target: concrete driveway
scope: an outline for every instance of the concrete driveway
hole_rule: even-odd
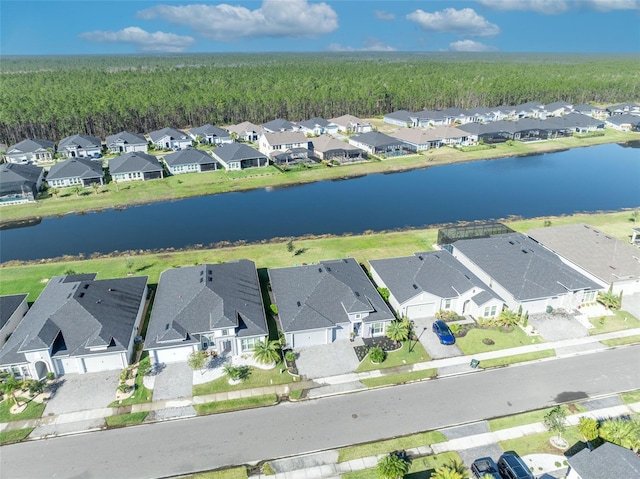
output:
[[[96,373],[76,374],[66,374],[60,377],[53,386],[53,391],[47,403],[43,416],[75,412],[94,409],[106,408],[115,399],[121,370]]]
[[[630,313],[638,319],[640,319],[640,293],[635,293],[637,294],[627,295],[623,296],[622,301],[621,309]]]
[[[299,373],[307,378],[311,379],[351,373],[358,367],[359,363],[353,348],[355,343],[345,340],[338,340],[330,344],[307,347],[295,350],[297,354],[296,363]]]
[[[561,314],[553,312],[554,313],[544,313],[531,315],[529,318],[529,324],[533,326],[540,334],[543,339],[548,342],[585,337],[589,335],[587,329],[583,326],[570,314]]]
[[[464,355],[456,345],[442,345],[437,336],[432,330],[432,324],[436,319],[432,317],[430,318],[420,318],[414,320],[414,331],[419,337],[421,343],[432,359],[440,359]]]

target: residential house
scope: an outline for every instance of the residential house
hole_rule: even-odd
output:
[[[407,149],[414,152],[424,151],[429,149],[442,147],[442,137],[433,129],[409,128],[411,129],[401,129],[389,135],[398,139],[407,145]]]
[[[164,177],[164,171],[163,167],[156,157],[143,152],[131,152],[117,157],[109,161],[109,169],[112,179],[117,182],[132,181],[143,181],[155,179],[160,179]]]
[[[608,116],[608,112],[606,110],[596,107],[592,105],[584,104],[574,105],[572,109],[573,113],[578,113],[600,119],[606,118]]]
[[[389,124],[402,127],[407,127],[418,126],[414,124],[414,115],[412,112],[405,110],[399,110],[383,115],[383,122]]]
[[[540,113],[540,118],[555,117],[561,116],[573,110],[573,105],[570,104],[564,101],[557,101],[544,105],[542,110]]]
[[[4,163],[0,165],[0,206],[30,202],[35,201],[42,184],[44,176],[44,169],[38,166],[29,164]]]
[[[49,162],[53,161],[53,155],[55,152],[55,142],[49,140],[35,139],[27,139],[9,147],[5,155],[7,162],[12,163],[27,164]]]
[[[326,133],[331,134],[336,134],[338,130],[338,126],[335,124],[322,118],[314,117],[314,118],[304,121],[297,123],[297,126],[302,133],[309,136],[318,136]]]
[[[347,114],[339,117],[330,119],[329,121],[337,126],[339,133],[348,134],[359,134],[368,132],[373,131],[373,126],[368,122],[362,120],[352,115]]]
[[[113,135],[106,136],[106,148],[111,152],[116,154],[123,153],[140,152],[147,153],[148,147],[148,143],[145,137],[141,135],[128,132],[129,131],[123,131]]]
[[[612,286],[614,292],[627,294],[640,293],[640,255],[636,247],[615,238],[586,224],[571,224],[558,226],[532,229],[528,231],[527,235],[559,256],[564,262],[592,280],[600,284],[603,289]]]
[[[544,109],[544,105],[536,101],[531,101],[522,104],[515,107],[516,113],[516,118],[539,118],[541,113]]]
[[[349,143],[367,152],[375,155],[396,156],[406,154],[408,149],[406,144],[402,141],[377,131],[372,131],[372,132],[360,134],[349,138]]]
[[[193,148],[186,148],[186,149],[172,153],[163,157],[165,163],[170,174],[175,175],[185,173],[197,172],[199,173],[216,170],[223,167],[210,155],[201,150]]]
[[[636,478],[640,477],[640,457],[633,450],[625,448],[609,442],[605,442],[595,449],[585,448],[571,456],[567,457],[567,461],[569,465],[566,475],[566,479],[598,479],[609,478],[613,479],[624,478]]]
[[[517,310],[521,306],[523,310],[533,314],[560,308],[567,310],[575,309],[583,304],[592,302],[597,292],[603,289],[601,285],[575,270],[566,264],[556,255],[521,233],[506,233],[482,238],[458,240],[446,247],[452,255],[502,298],[510,309]]]
[[[636,115],[640,115],[640,105],[633,103],[624,103],[610,106],[606,108],[606,110],[610,116],[620,115],[627,114]]]
[[[378,286],[389,290],[389,302],[398,316],[413,319],[432,317],[439,311],[453,311],[460,315],[469,315],[477,317],[494,317],[502,311],[504,301],[474,274],[459,262],[446,250],[416,253],[412,256],[375,260],[369,261],[372,278]]]
[[[157,149],[165,149],[180,150],[192,146],[192,140],[189,135],[176,129],[167,127],[162,129],[153,131],[148,134],[152,144],[154,144]]]
[[[490,110],[491,114],[493,117],[493,121],[510,120],[514,120],[518,118],[517,112],[516,111],[516,107],[512,106],[502,105],[501,106],[491,107]]]
[[[81,157],[74,157],[61,162],[57,163],[51,167],[46,178],[47,185],[51,188],[55,188],[75,186],[87,187],[93,184],[97,184],[101,186],[104,184],[104,173],[101,161],[97,161]]]
[[[235,135],[238,140],[246,142],[254,142],[258,140],[264,131],[263,127],[246,121],[239,124],[227,127],[227,129],[231,135]]]
[[[193,140],[203,144],[221,145],[222,144],[232,143],[235,142],[228,131],[210,124],[206,124],[202,126],[190,129],[190,135]]]
[[[163,272],[160,277],[145,341],[145,346],[153,364],[180,362],[186,361],[191,353],[198,350],[213,351],[220,355],[237,355],[252,351],[257,341],[266,341],[268,334],[265,311],[256,268],[254,262],[245,259],[218,264],[209,264],[169,269]]]
[[[470,121],[469,121],[464,124],[475,123],[485,123],[497,120],[496,119],[495,114],[491,108],[483,107],[476,107],[465,111]]]
[[[253,148],[241,143],[225,144],[211,151],[213,158],[219,162],[226,170],[231,171],[255,167],[264,167],[268,166],[268,158],[264,155]]]
[[[640,131],[640,115],[635,115],[626,113],[628,114],[615,114],[605,119],[606,125],[620,131]]]
[[[574,112],[570,112],[559,118],[549,119],[547,121],[559,122],[566,131],[571,134],[576,133],[586,133],[605,129],[605,121],[591,116]]]
[[[265,123],[262,126],[264,132],[289,132],[298,131],[299,129],[297,126],[290,122],[281,118],[278,118]]]
[[[285,164],[290,165],[308,161],[311,156],[310,147],[310,140],[305,134],[300,131],[295,132],[285,131],[279,132],[266,132],[260,137],[259,144],[259,148],[260,152],[268,156],[277,164]]]
[[[387,326],[395,317],[362,268],[352,257],[344,259],[321,261],[318,264],[269,269],[268,273],[274,301],[278,309],[278,315],[289,346],[296,348],[326,344],[355,337],[371,338],[385,335]]]
[[[27,300],[28,294],[17,294],[13,295],[4,295],[0,296],[0,350],[20,323],[28,311],[28,305]]]
[[[147,277],[137,277],[96,280],[96,274],[78,274],[52,277],[45,288],[0,351],[0,369],[24,378],[43,378],[50,372],[59,375],[70,373],[86,373],[122,369],[128,366],[134,351],[134,338],[139,334],[147,293]]]
[[[366,152],[346,142],[327,135],[323,135],[312,139],[313,155],[320,160],[340,163],[340,164],[366,160],[367,156]]]
[[[102,153],[102,141],[98,138],[86,135],[76,134],[60,140],[57,151],[63,158],[100,158]]]

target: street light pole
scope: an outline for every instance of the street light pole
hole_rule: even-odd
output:
[[[427,327],[423,327],[423,329],[420,334],[420,335],[417,336],[416,341],[412,346],[410,342],[410,346],[408,352],[411,353],[415,346],[419,341],[419,340],[422,335],[427,329]]]

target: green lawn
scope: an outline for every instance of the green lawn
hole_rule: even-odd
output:
[[[412,462],[408,474],[404,476],[407,479],[428,479],[432,476],[436,469],[453,461],[463,462],[460,457],[456,452],[446,452],[440,454],[418,458]],[[374,468],[347,473],[342,475],[342,479],[380,479],[375,468]]]
[[[399,450],[403,450],[443,442],[447,440],[443,434],[437,431],[430,431],[392,439],[346,447],[339,450],[338,462],[344,462],[353,459],[377,455]]]
[[[136,376],[134,385],[135,389],[132,395],[128,398],[119,401],[115,401],[109,404],[109,407],[114,407],[151,402],[152,399],[153,391],[145,387],[143,383],[144,375],[137,374]],[[144,351],[140,363],[147,362],[151,362],[148,356],[148,352]]]
[[[205,415],[232,411],[274,405],[277,401],[277,396],[274,394],[265,395],[245,398],[199,404],[193,406],[198,415]]]
[[[517,452],[521,456],[529,454],[553,454],[562,456],[564,451],[553,446],[548,440],[553,436],[558,435],[553,432],[545,432],[500,442],[499,445],[506,451],[512,450]],[[567,428],[562,437],[568,442],[571,449],[576,452],[586,446],[584,439],[577,429],[577,425]],[[539,474],[538,470],[532,472]]]
[[[430,361],[431,359],[421,343],[413,341],[404,341],[401,349],[396,351],[388,352],[385,361],[379,364],[373,364],[370,360],[368,354],[356,370],[356,372],[363,372],[412,364],[420,362]],[[409,347],[411,347],[411,352],[409,352]]]
[[[489,368],[530,361],[555,356],[555,350],[543,350],[534,352],[498,358],[484,360],[480,362],[479,366],[482,368]]]
[[[631,336],[599,341],[603,344],[609,347],[613,347],[626,345],[640,343],[640,335],[635,335]]]
[[[538,336],[529,337],[519,327],[515,327],[513,331],[509,332],[505,332],[498,329],[487,329],[479,328],[469,330],[464,337],[456,338],[456,343],[462,352],[466,355],[476,354],[484,352],[500,350],[545,342]],[[482,341],[486,339],[492,340],[494,344],[488,345]]]
[[[542,422],[545,415],[553,408],[544,409],[517,414],[489,420],[488,423],[490,431],[496,431],[533,423]],[[581,405],[571,403],[573,404],[563,405],[566,414],[569,415],[576,414],[587,410]]]
[[[228,469],[216,471],[210,471],[193,475],[188,476],[184,476],[183,479],[247,479],[248,477],[247,471],[245,467],[236,467]]]
[[[35,402],[23,397],[19,397],[18,399],[20,403],[28,401],[27,407],[21,414],[11,414],[10,409],[14,404],[13,398],[7,398],[0,402],[0,422],[6,422],[29,419],[40,418],[46,406],[44,403]]]
[[[105,418],[107,426],[112,427],[118,427],[139,424],[143,422],[146,418],[148,416],[148,412],[138,412],[134,413],[115,415],[109,416]]]
[[[292,376],[286,372],[280,373],[281,369],[285,367],[279,362],[274,369],[266,370],[250,367],[250,377],[238,385],[230,385],[226,376],[222,377],[210,382],[193,386],[193,395],[196,396],[231,391],[291,383],[294,381]]]
[[[604,316],[592,318],[589,318],[589,322],[595,327],[589,330],[589,334],[594,335],[623,330],[630,329],[640,328],[640,321],[631,314],[625,311],[617,310],[613,316]]]
[[[635,390],[637,391],[632,391],[623,393],[620,395],[622,399],[625,404],[629,404],[637,402],[640,402],[640,390]]]
[[[0,431],[0,445],[22,441],[24,439],[32,432],[34,428],[24,428],[20,429],[5,431]]]
[[[437,369],[427,369],[425,370],[395,374],[385,375],[380,377],[364,379],[359,381],[369,388],[391,385],[402,384],[409,382],[417,381],[425,379],[434,378],[437,376]]]

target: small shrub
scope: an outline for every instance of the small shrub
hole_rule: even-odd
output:
[[[296,358],[296,355],[294,351],[292,350],[288,350],[285,354],[285,359],[289,362],[294,362]]]
[[[369,356],[371,361],[375,363],[382,363],[386,358],[386,354],[384,350],[382,348],[378,347],[374,347],[369,350]]]
[[[445,322],[461,320],[465,318],[464,317],[459,315],[454,311],[450,310],[438,310],[435,315],[437,319],[440,319],[445,321]]]
[[[455,334],[459,334],[461,328],[460,324],[454,324],[456,323],[452,324],[451,323],[450,327],[452,334],[457,335]]]
[[[271,304],[270,307],[270,311],[271,309],[272,313],[277,315],[278,313],[278,309],[276,304]]]
[[[46,379],[50,381],[51,381],[55,378],[55,374],[52,372],[48,372],[46,375]]]

